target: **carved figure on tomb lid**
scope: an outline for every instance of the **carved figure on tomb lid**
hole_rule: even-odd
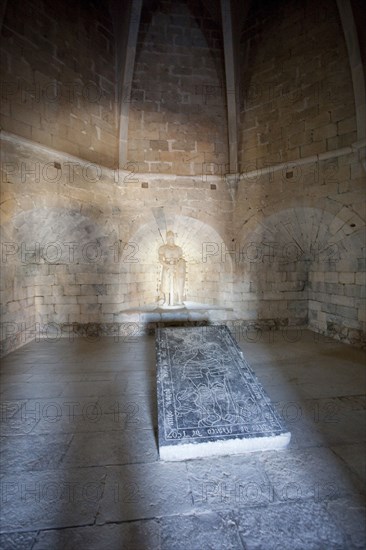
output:
[[[173,362],[182,366],[182,376],[188,383],[185,389],[177,394],[177,409],[179,413],[185,415],[190,419],[190,413],[198,414],[197,423],[198,427],[221,425],[231,425],[243,420],[240,414],[240,408],[233,395],[227,375],[227,368],[220,357],[223,350],[217,342],[206,342],[197,334],[187,338],[182,347],[177,349],[173,357]]]

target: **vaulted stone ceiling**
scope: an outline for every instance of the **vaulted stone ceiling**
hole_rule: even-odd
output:
[[[237,132],[238,72],[239,44],[240,34],[250,7],[251,0],[242,1],[238,0],[201,0],[202,10],[207,11],[218,26],[222,29],[224,46],[226,83],[229,151],[230,172],[236,173],[238,169],[237,150]],[[120,98],[123,90],[129,94],[133,75],[136,46],[141,14],[145,10],[154,11],[158,5],[158,0],[130,0],[122,5],[116,0],[109,0],[110,9],[114,23],[116,40],[118,89]],[[121,103],[119,160],[121,164],[126,161],[127,153],[128,104]]]
[[[200,0],[202,10],[207,12],[222,31],[224,49],[226,88],[228,131],[229,169],[230,173],[238,173],[238,130],[237,126],[238,116],[239,80],[239,48],[240,36],[252,4],[252,0]],[[127,140],[129,109],[129,102],[121,102],[121,97],[130,94],[134,69],[137,39],[140,25],[141,14],[146,10],[152,12],[156,10],[159,4],[159,0],[128,0],[122,3],[117,0],[108,0],[110,10],[114,24],[116,44],[116,63],[118,95],[120,100],[119,163],[121,166],[127,159]],[[363,50],[364,42],[361,30],[363,11],[358,0],[352,0],[350,9],[338,2],[340,13],[346,36],[354,31],[360,36],[361,51],[357,57],[366,58]],[[354,68],[353,76],[356,99],[356,103],[361,105],[358,114],[358,119],[362,120],[365,114],[362,106],[365,101],[365,95],[364,74],[360,79],[358,62],[351,59]],[[348,13],[353,11],[358,16],[351,24],[347,23]],[[354,57],[353,40],[350,36],[349,41],[349,55]],[[189,8],[197,9],[197,2],[193,4],[188,0],[187,4]],[[360,137],[363,137],[362,123],[358,123]],[[352,24],[356,30],[352,31]]]

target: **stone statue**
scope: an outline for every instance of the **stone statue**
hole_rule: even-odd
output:
[[[159,302],[161,300],[163,305],[181,305],[183,300],[186,274],[186,262],[183,257],[182,249],[174,243],[174,234],[172,231],[168,231],[166,235],[166,244],[159,247],[159,261],[162,265],[162,266]]]

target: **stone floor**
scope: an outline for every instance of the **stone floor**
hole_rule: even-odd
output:
[[[156,440],[155,352],[153,336],[138,336],[128,341],[115,342],[113,338],[85,339],[33,342],[7,356],[3,361],[1,372],[1,530],[0,547],[4,549],[63,550],[125,550],[318,549],[344,549],[365,548],[365,354],[360,350],[326,339],[308,331],[300,333],[265,333],[255,342],[254,334],[237,338],[248,360],[292,432],[292,440],[287,450],[171,463],[159,463]]]

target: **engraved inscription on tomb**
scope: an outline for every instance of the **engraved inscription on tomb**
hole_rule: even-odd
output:
[[[256,437],[276,435],[285,432],[280,419],[246,361],[226,326],[216,327],[158,329],[157,335],[159,409],[164,408],[159,415],[159,443],[178,441],[190,442],[239,437]]]

